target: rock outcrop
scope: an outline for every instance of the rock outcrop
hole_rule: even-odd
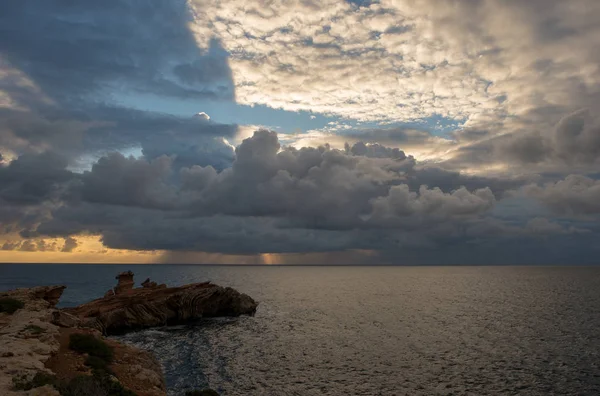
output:
[[[13,378],[20,377],[32,378],[38,372],[51,374],[44,364],[52,355],[57,353],[60,345],[58,339],[59,327],[51,323],[52,312],[65,287],[61,286],[49,286],[26,289],[18,289],[7,292],[0,293],[0,298],[9,298],[17,300],[23,303],[23,307],[11,314],[0,313],[0,394],[4,396],[21,395],[39,395],[58,396],[59,394],[54,388],[46,386],[31,390],[27,393],[13,390]]]
[[[126,293],[134,288],[134,279],[133,281],[134,276],[133,272],[129,271],[121,273],[117,275],[115,279],[117,279],[118,283],[114,290],[114,294],[121,294]]]
[[[123,284],[129,285],[129,281],[133,282],[133,273],[123,273],[118,276],[119,283],[113,295],[109,295],[74,308],[64,309],[67,314],[79,318],[81,326],[97,329],[104,334],[121,334],[129,331],[158,326],[184,324],[205,317],[251,315],[255,313],[258,304],[250,297],[231,288],[222,287],[206,282],[171,288],[146,280],[143,288],[121,288]]]
[[[208,282],[169,288],[146,279],[141,288],[133,288],[133,273],[129,271],[117,275],[118,285],[104,297],[74,308],[56,309],[56,305],[66,286],[39,287],[0,292],[0,298],[19,300],[19,309],[11,313],[0,312],[0,396],[59,396],[59,392],[51,385],[39,386],[29,390],[16,390],[13,379],[29,381],[37,375],[48,374],[62,381],[70,380],[79,375],[90,375],[91,369],[87,366],[85,354],[77,353],[69,348],[70,336],[77,333],[91,334],[101,339],[114,350],[114,359],[110,367],[116,378],[125,388],[132,390],[139,396],[165,396],[166,390],[163,375],[159,363],[150,353],[112,340],[102,338],[102,334],[115,334],[148,327],[187,323],[199,318],[211,316],[234,316],[254,314],[258,304],[251,298],[230,288],[219,287]]]
[[[110,369],[119,383],[127,389],[132,391],[138,396],[166,396],[166,387],[160,363],[150,352],[144,351],[130,345],[120,343],[114,340],[106,338],[102,339],[96,332],[96,336],[112,348],[114,356],[110,365]],[[63,381],[69,381],[80,375],[92,375],[92,369],[85,364],[85,355],[75,352],[69,348],[70,336],[75,333],[95,333],[92,329],[61,328],[59,336],[59,349],[44,365]]]
[[[151,279],[147,278],[144,282],[140,283],[143,288],[165,288],[167,287],[166,284],[161,284],[159,285],[155,282],[149,280]]]
[[[66,312],[62,310],[56,310],[52,313],[51,322],[59,327],[70,328],[76,328],[81,326],[81,320],[77,317]]]

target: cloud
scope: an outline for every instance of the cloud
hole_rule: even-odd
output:
[[[386,145],[401,145],[405,146],[422,145],[426,143],[431,143],[436,140],[430,133],[422,130],[397,127],[395,128],[384,128],[370,129],[354,130],[344,134],[344,137],[357,139],[363,142],[372,143],[380,143]]]
[[[374,144],[366,144],[362,141],[360,141],[351,146],[346,144],[345,148],[346,152],[350,152],[355,155],[365,156],[372,158],[390,158],[403,160],[407,158],[406,154],[401,150],[397,148],[389,148],[376,143]]]
[[[20,246],[21,243],[19,242],[5,241],[7,242],[4,242],[1,248],[1,250],[8,251],[17,250]]]
[[[582,0],[570,5],[558,0],[521,2],[459,0],[440,5],[438,1],[385,0],[356,7],[347,2],[270,2],[268,9],[248,6],[241,0],[223,1],[191,1],[194,12],[193,32],[201,46],[217,34],[230,57],[238,101],[247,104],[262,104],[294,111],[301,109],[363,120],[410,121],[440,115],[457,120],[466,120],[469,126],[512,118],[525,122],[535,122],[544,109],[553,109],[547,123],[552,124],[561,116],[577,108],[595,104],[600,80],[596,67],[598,55],[588,49],[597,47],[600,27],[595,23],[600,11],[594,0]]]
[[[0,148],[12,153],[39,153],[50,150],[56,152],[60,152],[64,154],[76,152],[82,148],[85,131],[96,124],[87,120],[79,120],[72,117],[61,117],[51,116],[47,117],[42,113],[0,108]]]
[[[588,109],[584,109],[564,117],[558,124],[553,139],[555,155],[567,162],[597,163],[600,156],[600,121],[597,117],[592,115]]]
[[[45,152],[40,154],[24,154],[4,167],[0,167],[0,199],[11,204],[22,205],[38,204],[44,201],[55,199],[61,194],[62,185],[72,179],[72,173],[66,170],[67,162],[65,158],[57,154],[50,152]]]
[[[565,179],[540,186],[536,185],[531,185],[524,188],[526,193],[538,199],[545,205],[556,213],[562,215],[595,215],[600,214],[600,181],[581,175],[569,175]]]
[[[34,216],[13,226],[11,233],[20,231],[29,243],[14,248],[40,251],[61,249],[38,244],[42,238],[65,238],[63,249],[74,246],[72,239],[81,234],[99,235],[106,248],[121,249],[216,253],[228,255],[257,255],[268,253],[303,255],[361,250],[375,252],[364,259],[387,261],[393,253],[408,252],[418,261],[421,253],[431,249],[462,257],[455,245],[475,244],[482,249],[495,241],[509,249],[517,239],[572,237],[585,234],[586,227],[571,223],[564,224],[541,218],[533,218],[518,224],[494,218],[493,209],[506,191],[524,184],[524,180],[505,180],[470,176],[430,166],[422,166],[398,150],[375,144],[359,143],[338,151],[328,146],[296,148],[281,145],[275,132],[260,130],[237,146],[233,165],[220,171],[211,166],[175,167],[173,157],[162,156],[155,159],[128,157],[115,153],[102,157],[86,172],[79,174],[66,171],[67,177],[57,179],[55,188],[24,205]],[[39,167],[33,167],[23,179],[35,180]],[[28,157],[22,156],[3,169],[13,169]]]
[[[588,230],[575,228],[576,227],[568,227],[566,228],[560,225],[545,218],[536,217],[530,220],[526,223],[525,230],[535,235],[555,235],[575,233],[583,233],[588,232]]]
[[[30,240],[26,240],[22,242],[19,248],[20,251],[33,252],[38,251],[37,245],[36,245],[34,241]]]
[[[416,223],[417,227],[422,227],[429,222],[438,224],[450,218],[467,217],[483,213],[494,207],[495,197],[489,188],[477,190],[471,193],[464,186],[450,193],[444,193],[439,188],[429,189],[425,186],[421,186],[418,192],[411,192],[408,186],[404,184],[390,188],[388,196],[376,198],[373,202],[373,210],[372,219],[376,223],[390,224],[399,227],[410,227],[411,223]]]
[[[13,246],[13,249],[2,249],[5,250],[16,250],[24,252],[48,252],[57,250],[56,242],[49,242],[43,239],[28,239],[23,241],[17,246]]]
[[[149,93],[188,98],[207,98],[232,100],[235,96],[231,73],[227,63],[227,53],[221,50],[218,40],[209,41],[205,49],[200,49],[188,27],[192,17],[185,2],[179,1],[166,2],[153,0],[141,3],[127,0],[112,0],[108,5],[101,7],[91,4],[81,4],[74,7],[61,1],[51,0],[34,7],[21,3],[4,4],[0,13],[1,36],[0,49],[10,64],[27,74],[42,91],[58,102],[76,104],[75,100],[89,97],[90,92],[104,93],[109,88],[116,88],[128,92]]]
[[[208,121],[210,120],[210,116],[204,112],[200,112],[194,115],[194,117],[195,117],[202,121]]]
[[[482,139],[474,143],[461,146],[450,163],[465,164],[482,164],[501,163],[521,165],[537,165],[539,170],[549,167],[567,169],[572,166],[597,165],[600,157],[600,124],[597,118],[587,109],[582,109],[565,116],[552,127],[541,131],[535,129],[525,130],[487,138],[487,134],[482,134]],[[461,138],[470,132],[466,130],[465,134],[457,135]]]
[[[164,155],[172,156],[176,167],[199,165],[212,165],[219,169],[230,166],[234,157],[233,148],[223,139],[234,138],[238,132],[238,126],[233,124],[219,124],[197,116],[181,117],[158,113],[135,110],[121,107],[98,107],[87,111],[86,117],[102,120],[103,124],[89,131],[85,136],[85,144],[86,152],[105,154],[112,151],[140,147],[144,156],[152,160]]]
[[[236,95],[226,53],[217,39],[209,40],[205,48],[200,48],[188,27],[192,16],[186,2],[151,1],[142,3],[126,0],[116,0],[101,8],[87,4],[74,7],[53,0],[33,8],[21,3],[1,5],[0,64],[0,153],[16,156],[26,153],[56,152],[67,157],[70,166],[84,170],[91,161],[112,151],[143,150],[150,160],[164,155],[175,156],[175,163],[181,166],[212,165],[219,169],[229,166],[233,159],[233,149],[223,140],[237,135],[237,126],[212,123],[204,112],[202,117],[182,117],[128,108],[127,103],[160,100],[167,98],[222,101],[233,101]]]
[[[36,154],[50,151],[65,157],[69,165],[74,168],[84,169],[89,166],[89,162],[114,151],[141,150],[144,156],[153,160],[163,155],[172,156],[176,167],[199,165],[211,165],[219,169],[230,166],[234,158],[234,150],[227,140],[235,137],[239,131],[237,125],[229,124],[220,124],[196,117],[181,117],[120,107],[104,106],[100,105],[76,111],[49,109],[37,112],[0,109],[0,140],[0,151],[12,157],[25,153]]]
[[[78,243],[76,239],[71,237],[67,237],[61,250],[61,252],[73,252],[73,251],[76,247],[77,249]]]
[[[583,0],[569,6],[558,0],[519,2],[461,0],[442,5],[435,1],[386,0],[357,7],[349,3],[329,1],[321,2],[270,3],[268,12],[239,0],[174,2],[119,0],[102,9],[88,4],[70,8],[55,0],[34,9],[15,4],[3,6],[0,48],[3,53],[4,97],[16,107],[48,111],[52,106],[72,110],[76,120],[119,122],[119,128],[95,128],[93,133],[81,133],[88,125],[68,125],[75,135],[61,134],[61,143],[44,139],[36,145],[52,144],[53,150],[82,143],[86,152],[92,146],[136,145],[143,139],[149,156],[156,158],[165,153],[153,153],[170,138],[147,138],[136,128],[130,133],[124,120],[112,120],[106,109],[95,109],[103,102],[118,107],[119,100],[127,98],[143,107],[152,96],[236,101],[253,106],[257,104],[294,111],[303,110],[377,123],[400,122],[431,126],[440,118],[464,125],[464,131],[453,134],[461,143],[453,167],[511,162],[540,163],[557,158],[566,163],[591,163],[596,156],[596,121],[588,120],[574,143],[545,137],[560,120],[577,109],[589,108],[590,114],[598,113],[600,82],[596,66],[600,60],[593,50],[600,36],[596,20],[600,10],[594,0]],[[428,146],[427,157],[446,159],[453,142],[410,128],[373,128],[350,132],[355,141],[401,147],[412,154],[408,145]],[[182,137],[174,139],[170,150],[179,152],[179,157],[204,157],[208,148],[217,154],[212,165],[222,170],[232,162],[231,149],[210,140],[192,141],[181,131]],[[20,134],[10,145],[23,149],[35,141]],[[461,144],[500,136],[498,140],[472,145]],[[181,160],[181,166],[194,166],[190,158]],[[182,146],[193,146],[186,153]]]
[[[40,154],[25,154],[12,161],[4,166],[0,166],[0,233],[11,233],[35,228],[42,219],[50,215],[52,208],[60,204],[64,196],[69,190],[70,184],[74,179],[74,175],[66,169],[67,162],[65,158],[52,152],[45,152]]]
[[[81,199],[90,202],[106,203],[116,205],[163,208],[169,208],[173,198],[170,188],[167,184],[166,178],[170,175],[172,160],[168,157],[162,156],[149,162],[144,159],[127,158],[120,154],[115,153],[100,159],[95,163],[90,171],[84,173],[81,178]]]
[[[366,145],[360,145],[365,153],[356,148],[357,154],[332,149],[328,147],[295,149],[291,148],[281,148],[275,133],[264,130],[255,133],[253,137],[245,140],[236,150],[236,159],[231,169],[218,175],[198,193],[198,199],[191,206],[200,213],[205,212],[238,215],[284,215],[319,223],[323,227],[346,227],[357,222],[360,215],[368,214],[370,199],[385,193],[393,182],[400,182],[405,171],[413,167],[414,161],[397,151],[371,147],[371,152]],[[371,158],[374,149],[392,156],[387,158]]]
[[[179,250],[197,250],[210,252],[255,254],[261,252],[316,252],[382,248],[391,244],[421,245],[465,226],[467,222],[487,213],[495,205],[495,196],[488,187],[471,191],[457,185],[448,192],[422,185],[412,192],[407,183],[418,184],[419,171],[415,169],[415,161],[398,151],[377,145],[357,144],[354,150],[335,150],[328,147],[294,149],[281,146],[274,132],[259,130],[236,149],[236,158],[231,167],[219,172],[212,167],[195,166],[177,171],[168,156],[152,160],[129,158],[116,154],[103,158],[81,177],[81,184],[70,194],[78,199],[54,211],[52,220],[44,221],[37,229],[37,234],[58,237],[82,233],[101,234],[105,245],[112,248]],[[416,230],[421,234],[417,238],[404,233]],[[385,235],[390,229],[393,236]]]
[[[51,0],[32,8],[23,2],[0,5],[0,232],[27,238],[16,245],[2,240],[7,249],[58,250],[42,238],[63,237],[68,250],[79,233],[99,235],[106,247],[241,254],[275,253],[327,257],[331,252],[374,251],[381,260],[399,257],[429,262],[444,255],[466,261],[470,252],[515,259],[529,248],[541,257],[582,259],[597,232],[597,169],[600,156],[600,81],[598,48],[600,44],[600,6],[596,0],[479,1],[383,0],[377,2],[301,1],[248,4],[242,0],[162,1],[111,0],[101,4],[72,4]],[[251,127],[216,123],[201,109],[223,118],[219,102],[235,110],[273,116],[268,125],[277,126],[292,111],[314,130],[280,136],[263,129],[237,145]],[[513,189],[548,208],[541,214],[524,206],[517,216],[502,216],[502,205]],[[180,104],[194,109],[188,117],[169,114],[181,112]]]

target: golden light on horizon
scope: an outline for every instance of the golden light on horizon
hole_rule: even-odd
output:
[[[268,253],[264,253],[260,255],[261,263],[266,265],[270,265],[277,264],[276,257],[277,255],[272,254]]]
[[[0,263],[153,263],[158,261],[158,258],[165,252],[159,251],[141,251],[121,249],[114,249],[108,248],[102,244],[100,235],[80,235],[72,237],[77,241],[77,247],[70,252],[61,251],[64,241],[62,238],[28,239],[15,240],[15,235],[11,235],[12,238],[6,238],[0,241],[0,245],[4,245],[6,242],[22,244],[13,250],[0,250]],[[22,243],[26,241],[31,242],[27,246],[37,249],[41,248],[45,250],[33,250],[29,251],[23,250]]]

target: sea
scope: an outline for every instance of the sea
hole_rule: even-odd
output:
[[[600,395],[600,267],[538,267],[484,266],[478,267],[272,266],[140,265],[0,265],[0,290],[39,285],[64,284],[67,288],[59,304],[64,307],[76,305],[101,296],[115,284],[115,274],[132,269],[137,283],[147,279],[174,286],[209,280],[219,285],[230,286],[253,297],[261,304],[253,317],[207,319],[190,326],[166,327],[132,333],[117,338],[153,352],[163,365],[170,396],[183,396],[187,390],[209,387],[225,395]]]

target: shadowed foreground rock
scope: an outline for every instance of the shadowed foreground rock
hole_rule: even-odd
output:
[[[56,396],[73,393],[62,393],[57,389],[78,377],[92,378],[92,369],[86,363],[86,355],[75,352],[69,346],[71,335],[76,334],[92,335],[110,346],[115,353],[109,368],[115,376],[114,380],[127,389],[134,391],[136,396],[166,396],[166,389],[163,374],[159,363],[152,354],[134,347],[103,338],[97,330],[77,327],[81,324],[79,318],[54,308],[64,290],[65,286],[46,286],[26,289],[18,289],[0,293],[0,298],[9,298],[21,302],[20,308],[12,313],[0,313],[0,396]],[[107,393],[79,393],[74,394],[93,396]],[[35,378],[46,378],[42,383]]]
[[[119,285],[114,289],[114,293],[74,308],[64,309],[63,312],[69,315],[68,319],[78,318],[80,327],[87,327],[96,329],[105,334],[121,334],[133,330],[159,326],[183,324],[205,317],[251,315],[255,313],[258,304],[250,297],[231,288],[221,287],[207,282],[169,288],[164,285],[158,285],[147,280],[143,288],[134,288],[128,287],[133,280],[133,274],[129,272],[118,275]],[[123,287],[123,278],[126,279],[127,287]]]
[[[31,378],[38,372],[52,374],[43,363],[59,350],[59,328],[50,322],[52,312],[65,287],[61,286],[48,286],[25,289],[17,289],[0,293],[0,298],[7,298],[14,299],[22,303],[22,307],[12,313],[0,313],[0,395],[4,396],[21,395],[26,393],[24,392],[13,390],[13,378],[23,376]],[[27,395],[46,396],[58,396],[58,392],[52,388],[45,386],[28,392]]]

